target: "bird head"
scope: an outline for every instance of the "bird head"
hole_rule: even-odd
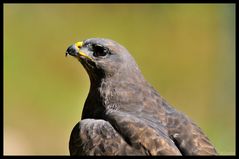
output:
[[[93,38],[82,41],[83,42],[78,42],[68,47],[67,52],[66,50],[66,55],[70,55],[73,56],[79,60],[86,70],[89,75],[91,79],[97,80],[101,79],[105,77],[109,77],[113,76],[117,74],[124,77],[133,72],[138,72],[139,70],[133,58],[129,53],[128,50],[121,45],[114,41],[109,39],[97,38]]]

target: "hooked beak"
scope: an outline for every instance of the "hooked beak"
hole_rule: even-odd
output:
[[[86,54],[84,52],[80,51],[80,49],[83,45],[83,42],[78,42],[68,47],[66,51],[66,57],[68,54],[75,57],[79,59],[79,58],[84,57],[89,59],[92,60],[92,58]]]

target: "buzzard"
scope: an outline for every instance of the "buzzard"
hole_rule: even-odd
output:
[[[82,42],[78,42],[68,47],[66,53],[78,59],[88,73],[90,81],[90,88],[89,93],[84,105],[81,121],[75,125],[71,133],[69,144],[70,155],[217,155],[216,150],[209,140],[199,127],[183,113],[178,111],[167,102],[144,78],[135,61],[126,48],[114,41],[109,39],[99,38],[90,38]]]

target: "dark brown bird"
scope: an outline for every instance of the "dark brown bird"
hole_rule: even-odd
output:
[[[184,114],[176,110],[160,96],[160,94],[145,80],[138,67],[135,61],[126,48],[112,40],[100,38],[92,38],[70,46],[67,50],[66,55],[71,55],[78,59],[87,71],[90,79],[90,90],[87,98],[85,102],[81,121],[75,125],[71,133],[69,145],[70,155],[217,155],[217,152],[206,136],[199,127],[195,124]]]

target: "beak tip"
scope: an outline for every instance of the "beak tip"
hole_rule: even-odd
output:
[[[68,47],[65,53],[65,56],[69,55],[68,54],[72,56],[77,56],[78,52],[78,50],[75,45],[72,45]]]

